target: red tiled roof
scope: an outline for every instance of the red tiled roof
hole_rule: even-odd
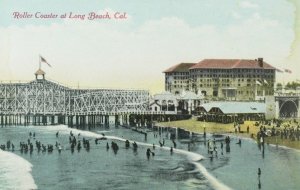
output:
[[[163,71],[164,73],[173,72],[189,72],[189,69],[193,66],[197,64],[195,63],[182,63],[178,64],[167,69],[168,70]]]
[[[244,69],[242,68],[261,69],[275,69],[273,70],[277,69],[265,62],[263,62],[263,66],[261,67],[259,64],[258,60],[254,60],[238,59],[204,59],[190,68],[191,69],[210,69],[208,68],[217,69],[230,69],[239,68]]]

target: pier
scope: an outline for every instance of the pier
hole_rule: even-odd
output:
[[[149,101],[150,95],[148,90],[132,90],[110,89],[74,89],[49,80],[45,80],[45,72],[40,69],[35,73],[36,79],[30,82],[24,83],[8,83],[0,82],[0,125],[44,125],[65,124],[71,126],[85,126],[108,125],[112,123],[119,125],[147,126],[151,124],[153,120],[166,121],[171,120],[175,120],[175,113],[167,113],[163,111],[154,112],[149,110]]]

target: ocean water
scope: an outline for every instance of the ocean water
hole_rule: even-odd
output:
[[[190,144],[190,152],[188,147],[189,138],[181,139],[176,139],[177,147],[171,155],[170,148],[173,144],[169,139],[166,131],[155,139],[153,132],[148,132],[147,138],[142,134],[120,127],[112,126],[108,128],[101,127],[95,128],[89,131],[72,128],[62,125],[57,126],[12,126],[0,128],[0,144],[5,144],[8,139],[15,145],[15,151],[0,151],[0,189],[104,189],[201,189],[225,189],[300,189],[300,152],[292,149],[265,145],[264,155],[253,140],[243,139],[240,147],[237,143],[237,139],[232,136],[230,147],[230,153],[222,152],[219,141],[225,137],[217,137],[218,155],[210,158],[207,152],[207,147],[202,136],[195,136]],[[56,149],[51,153],[34,151],[30,153],[20,153],[19,148],[20,141],[27,142],[28,138],[33,144],[37,140],[46,145],[60,143],[63,149],[60,154]],[[71,152],[68,138],[71,131],[79,139],[85,138],[89,140],[91,146],[89,151],[83,148],[79,151]],[[125,148],[125,139],[137,142],[138,146],[137,152],[130,148]],[[119,149],[116,153],[110,148],[106,150],[106,142],[110,145],[112,141],[118,143]],[[156,154],[147,159],[146,151],[149,147]],[[96,145],[94,139],[102,137],[103,133],[108,140],[102,140]],[[161,148],[158,143],[165,137],[165,146]],[[257,172],[260,166],[262,173],[259,181]],[[29,137],[29,132],[36,133],[36,138]],[[59,130],[59,138],[54,134]],[[209,134],[206,139],[214,139]],[[155,149],[151,148],[154,143],[156,145]]]

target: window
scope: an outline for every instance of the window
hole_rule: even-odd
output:
[[[218,91],[214,90],[213,92],[213,96],[217,97],[218,95]]]

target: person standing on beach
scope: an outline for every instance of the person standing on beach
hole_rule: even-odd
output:
[[[261,145],[264,146],[264,140],[263,135],[261,135],[260,140]]]

